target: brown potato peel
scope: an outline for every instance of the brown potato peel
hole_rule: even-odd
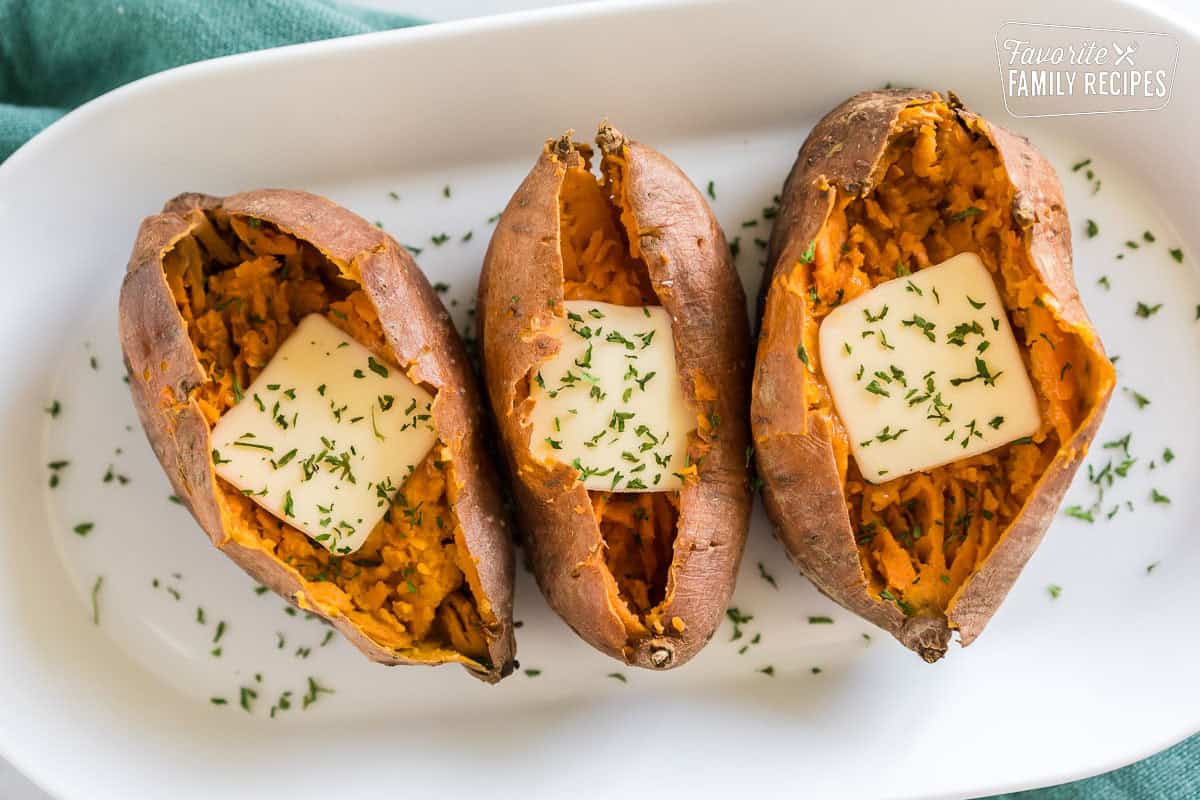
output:
[[[1044,535],[1099,426],[1115,381],[1113,369],[1081,304],[1072,271],[1070,229],[1059,181],[1050,164],[1028,141],[967,111],[955,96],[913,90],[861,92],[831,111],[808,136],[784,187],[772,236],[760,305],[762,316],[752,396],[751,422],[765,505],[791,560],[825,595],[889,632],[930,663],[943,657],[954,630],[964,646],[975,640],[999,606]],[[859,477],[815,357],[818,319],[831,308],[868,290],[873,284],[943,260],[962,251],[978,252],[997,280],[1042,405],[1043,427],[1029,442],[1016,442],[969,460],[873,487]],[[812,366],[796,356],[805,344]]]
[[[697,477],[678,493],[674,538],[661,600],[651,608],[635,608],[610,566],[614,542],[606,542],[590,496],[570,465],[537,461],[530,453],[528,382],[538,365],[557,351],[558,341],[545,332],[554,316],[564,314],[564,248],[572,247],[559,219],[561,202],[584,204],[566,196],[573,180],[588,172],[591,149],[566,136],[550,141],[502,214],[485,259],[479,297],[486,382],[508,459],[518,512],[535,576],[550,605],[581,637],[601,651],[630,664],[659,670],[681,665],[702,648],[719,624],[733,588],[746,536],[751,500],[747,470],[749,343],[744,297],[724,236],[699,191],[670,160],[604,124],[598,134],[605,201],[612,205],[608,225],[619,232],[623,261],[636,264],[641,276],[614,277],[628,296],[651,289],[643,302],[661,305],[671,314],[679,379],[700,420],[691,451],[697,463]],[[572,281],[573,297],[582,290]]]
[[[458,662],[480,679],[493,683],[512,671],[515,645],[512,631],[513,551],[499,481],[484,447],[486,420],[464,347],[439,299],[406,250],[373,225],[324,198],[298,191],[258,190],[223,198],[194,194],[180,195],[142,223],[120,295],[120,336],[135,405],[150,442],[176,492],[214,544],[254,578],[300,608],[323,617],[372,660],[389,665]],[[194,248],[207,259],[205,269],[226,269],[239,260],[234,248],[247,249],[229,233],[229,226],[249,223],[269,237],[291,237],[307,260],[319,263],[310,277],[322,274],[328,291],[360,292],[374,318],[374,342],[365,342],[436,395],[431,413],[439,436],[440,470],[445,474],[445,500],[455,523],[453,543],[444,545],[458,557],[462,584],[443,618],[446,639],[413,641],[410,647],[392,646],[365,630],[366,613],[354,605],[349,612],[326,600],[334,593],[327,578],[304,573],[270,548],[281,545],[231,529],[241,499],[238,493],[215,476],[210,455],[210,420],[198,399],[201,389],[218,398],[222,389],[202,363],[163,267],[175,247]],[[457,651],[454,642],[463,640],[468,610],[484,643],[472,654]],[[292,546],[308,547],[302,533],[268,520]],[[312,544],[315,564],[328,566],[333,560]],[[220,219],[229,242],[217,235],[215,221]]]

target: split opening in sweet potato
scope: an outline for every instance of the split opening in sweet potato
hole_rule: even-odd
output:
[[[559,198],[559,215],[564,297],[569,300],[592,300],[630,306],[659,306],[647,269],[638,252],[636,238],[631,239],[632,221],[625,209],[622,184],[623,166],[619,156],[606,155],[602,170],[605,177],[599,180],[590,170],[588,147],[576,146],[583,157],[581,165],[567,168]],[[589,491],[589,498],[605,544],[605,562],[615,581],[618,599],[631,612],[626,625],[662,632],[662,625],[653,611],[665,599],[679,513],[679,492],[625,493]]]
[[[1014,189],[996,148],[977,123],[960,120],[948,103],[938,101],[913,104],[901,113],[868,195],[837,194],[832,213],[818,234],[811,264],[797,264],[794,273],[805,293],[807,353],[817,353],[818,324],[829,311],[880,283],[969,251],[978,254],[995,279],[1039,400],[1043,427],[1028,441],[1017,441],[990,452],[877,485],[865,482],[855,465],[818,364],[806,398],[810,411],[833,419],[834,446],[864,572],[874,595],[895,601],[905,614],[943,615],[966,580],[980,568],[1020,512],[1060,447],[1072,437],[1098,399],[1106,373],[1099,350],[1056,314],[1056,306],[1029,259],[1026,232],[1014,219]]]
[[[299,575],[310,604],[345,616],[378,645],[421,660],[445,660],[459,654],[486,665],[487,645],[483,622],[492,618],[454,511],[455,479],[449,450],[439,441],[400,489],[384,517],[357,553],[335,556],[300,531],[280,521],[226,481],[216,478],[223,525],[237,544],[263,550]],[[165,276],[207,380],[189,393],[211,426],[242,397],[243,388],[249,386],[303,316],[319,312],[386,362],[399,367],[371,303],[362,290],[312,244],[296,239],[267,222],[218,210],[191,210],[192,233],[175,243],[163,258]]]

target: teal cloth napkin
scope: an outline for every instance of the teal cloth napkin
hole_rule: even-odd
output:
[[[132,80],[173,67],[223,55],[420,24],[414,18],[315,0],[0,0],[0,162],[30,137],[74,107]]]
[[[1091,778],[1048,788],[994,796],[991,800],[1200,800],[1200,734],[1163,752],[1130,766]]]
[[[74,107],[113,88],[149,74],[202,59],[270,47],[420,24],[414,18],[315,0],[0,0],[0,162],[17,149],[22,143]],[[1200,735],[1148,760],[1118,771],[1063,786],[1003,796],[995,800],[1178,800],[1200,797]]]

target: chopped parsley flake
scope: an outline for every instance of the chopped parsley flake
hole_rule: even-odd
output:
[[[936,342],[936,338],[934,332],[936,325],[920,315],[914,313],[912,317],[907,320],[903,320],[901,324],[905,327],[917,327],[930,342]]]
[[[384,378],[389,377],[389,371],[387,367],[377,361],[373,356],[368,356],[368,367],[373,372]]]
[[[308,677],[308,690],[306,694],[302,699],[302,708],[306,710],[324,694],[333,694],[334,690],[328,688],[320,685],[314,677]]]
[[[1127,387],[1125,387],[1124,391],[1131,396],[1139,409],[1143,409],[1151,403],[1150,399],[1138,392]]]
[[[97,577],[94,583],[90,594],[92,610],[92,619],[93,625],[98,626],[100,622],[99,596],[103,585],[104,578],[102,575]]]
[[[1089,523],[1095,523],[1094,515],[1091,510],[1086,510],[1082,507],[1078,505],[1072,505],[1063,510],[1067,516]]]

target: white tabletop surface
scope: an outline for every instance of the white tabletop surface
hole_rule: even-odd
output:
[[[512,11],[525,10],[578,3],[584,0],[353,0],[361,5],[404,13],[421,18],[440,21],[490,15]],[[0,757],[0,797],[4,800],[50,800],[49,796],[31,783]],[[1193,0],[1161,0],[1154,2],[1142,1],[1142,5],[1157,9],[1162,13],[1182,18],[1196,25],[1200,25],[1200,4]],[[1087,20],[1080,20],[1078,24],[1087,24]]]

